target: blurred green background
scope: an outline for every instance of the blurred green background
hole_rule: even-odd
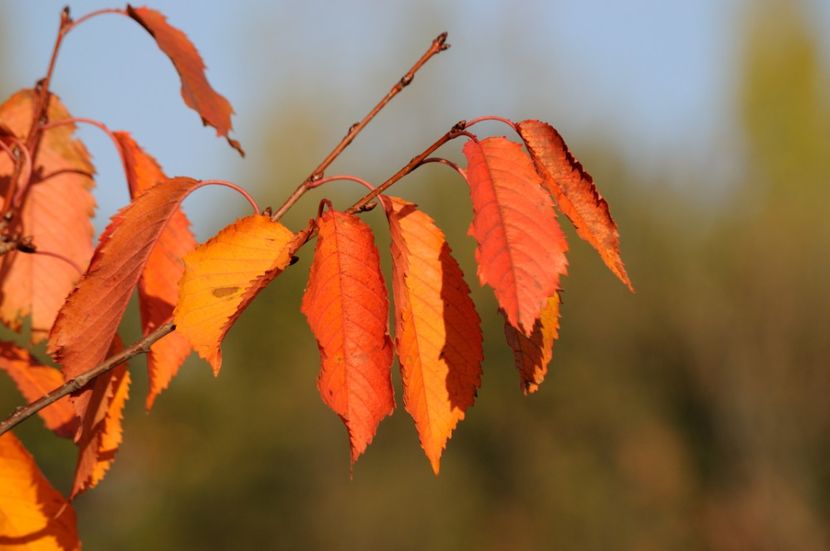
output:
[[[174,73],[139,32],[121,20],[97,21],[70,38],[55,86],[73,113],[131,129],[172,174],[229,178],[246,185],[263,204],[278,204],[441,30],[448,29],[454,48],[431,63],[332,170],[380,181],[459,119],[492,113],[514,118],[539,117],[557,124],[608,200],[622,235],[623,256],[638,292],[630,296],[572,231],[560,336],[550,374],[537,395],[522,397],[491,292],[478,286],[466,229],[471,217],[463,184],[443,166],[427,166],[395,189],[438,219],[464,269],[484,324],[486,361],[480,397],[449,443],[439,477],[433,476],[401,403],[349,477],[346,431],[316,395],[317,349],[298,308],[312,248],[257,299],[226,338],[224,371],[215,381],[204,363],[192,358],[149,415],[142,410],[147,377],[136,360],[123,446],[109,475],[97,489],[76,500],[81,535],[87,549],[800,549],[830,549],[830,142],[830,70],[826,11],[820,2],[707,2],[693,20],[650,1],[612,16],[596,1],[574,15],[570,3],[468,3],[450,8],[441,3],[338,6],[329,13],[321,2],[304,6],[152,2],[192,36],[212,69],[211,80],[237,106],[237,136],[250,151],[244,162],[197,124],[178,99]],[[42,74],[61,4],[0,4],[0,88],[6,95]],[[69,487],[74,451],[31,420],[18,430],[58,488]],[[111,146],[93,131],[86,136],[101,168],[101,225],[127,197]],[[218,192],[208,201],[186,203],[202,239],[244,212],[242,203]],[[307,220],[323,192],[303,200],[284,220],[295,229]],[[632,24],[655,31],[619,43],[599,32]],[[674,33],[701,50],[695,67],[675,57]],[[337,205],[349,205],[362,191],[347,182],[325,190]],[[620,87],[585,91],[593,61]],[[10,412],[21,400],[7,380],[0,380],[0,406]],[[389,245],[381,212],[367,213],[382,251]],[[616,49],[631,54],[622,68],[595,60]],[[138,337],[134,308],[121,333],[129,343]],[[666,88],[650,106],[635,99],[655,95],[655,81]],[[78,15],[103,3],[75,3]],[[714,68],[717,78],[702,82],[695,77]],[[570,57],[590,68],[573,72]],[[458,160],[457,145],[444,154]],[[679,116],[676,105],[693,104]]]

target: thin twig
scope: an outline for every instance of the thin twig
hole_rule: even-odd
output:
[[[481,122],[490,121],[500,122],[505,124],[511,127],[515,131],[517,131],[517,125],[512,120],[502,117],[493,115],[484,116],[478,117],[468,121],[467,128],[469,128]]]
[[[0,424],[0,435],[10,430],[23,421],[66,395],[81,389],[94,379],[119,365],[140,354],[148,352],[154,343],[173,331],[175,327],[172,321],[159,326],[155,331],[145,336],[142,340],[118,354],[109,358],[96,367],[77,376],[30,404],[17,409]]]
[[[433,153],[442,146],[453,139],[462,135],[471,136],[465,131],[466,125],[466,121],[459,121],[446,133],[430,146],[417,156],[411,159],[409,163],[403,167],[397,172],[362,198],[346,211],[348,213],[355,213],[365,208],[367,204],[394,184],[399,180],[410,173],[417,168]]]
[[[447,33],[445,32],[437,36],[432,42],[429,48],[410,69],[371,110],[362,120],[352,125],[346,134],[337,145],[295,190],[275,212],[272,216],[272,220],[279,220],[289,208],[295,204],[305,192],[309,190],[313,182],[322,178],[325,171],[331,164],[352,142],[356,137],[387,104],[399,93],[412,82],[416,73],[435,55],[449,48],[449,44],[446,43]]]

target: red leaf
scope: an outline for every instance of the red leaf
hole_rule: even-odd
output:
[[[428,215],[416,209],[416,205],[394,197],[383,197],[390,228],[393,265],[393,284],[396,318],[396,347],[402,374],[406,409],[414,419],[421,444],[437,475],[442,453],[457,423],[464,418],[466,409],[473,405],[480,383],[483,354],[480,322],[460,268],[453,257],[443,234]]]
[[[231,326],[255,296],[289,264],[296,247],[296,236],[284,226],[263,215],[253,215],[241,219],[225,228],[218,234],[185,257],[186,271],[181,283],[180,297],[174,313],[177,332],[186,337],[200,356],[211,364],[214,374],[218,375],[221,365],[221,343]]]
[[[0,370],[6,371],[15,383],[23,396],[30,403],[40,398],[63,384],[64,380],[59,370],[53,367],[38,364],[30,355],[28,351],[8,342],[0,342]],[[74,409],[67,396],[38,411],[47,428],[53,431],[60,436],[70,438],[75,434],[78,424]]]
[[[172,61],[181,79],[181,94],[186,104],[199,113],[204,124],[215,128],[218,136],[225,136],[231,146],[244,156],[244,152],[238,141],[231,139],[228,135],[232,128],[231,117],[234,111],[228,100],[212,88],[205,75],[205,65],[197,49],[184,32],[168,23],[166,18],[162,13],[147,7],[135,7],[127,5],[127,14],[140,24],[156,41],[159,47]]]
[[[594,247],[610,270],[633,292],[633,287],[625,270],[620,254],[620,239],[616,225],[611,216],[607,203],[598,192],[592,178],[572,155],[560,134],[549,124],[536,120],[525,120],[517,124],[518,131],[525,142],[547,187],[555,198],[560,209],[573,223],[579,236]]]
[[[176,178],[154,186],[116,214],[103,233],[88,270],[69,297],[58,315],[50,336],[49,351],[60,364],[67,379],[89,370],[105,359],[131,295],[143,271],[151,252],[171,217],[177,212],[178,205],[200,182],[186,178]]]
[[[128,395],[130,376],[127,364],[125,363],[96,378],[88,387],[89,391],[86,396],[75,400],[75,406],[81,418],[81,425],[76,436],[76,442],[79,451],[71,496],[72,499],[82,492],[92,488],[101,481],[113,462],[122,440],[122,414]],[[116,337],[108,355],[112,355],[122,352],[121,340]]]
[[[372,440],[381,420],[393,412],[394,404],[390,373],[392,350],[387,330],[388,305],[386,289],[381,274],[378,255],[370,228],[355,216],[329,210],[318,219],[318,240],[307,286],[301,307],[317,340],[322,362],[318,388],[325,403],[341,417],[349,432],[352,465]]]
[[[93,251],[93,230],[91,219],[96,205],[92,194],[94,170],[89,155],[81,142],[73,138],[75,127],[71,125],[62,125],[44,133],[33,163],[32,184],[27,187],[26,198],[21,214],[12,221],[13,229],[19,229],[23,235],[30,235],[39,250],[63,255],[82,268],[87,266]],[[58,312],[80,275],[74,266],[54,257],[12,252],[0,258],[0,318],[15,331],[20,331],[22,317],[32,315],[32,341],[38,343],[47,336]],[[32,119],[35,96],[32,90],[21,90],[0,106],[0,122],[22,140],[26,139]],[[4,196],[11,179],[12,165],[7,155],[0,153],[0,196]],[[51,94],[48,114],[50,122],[71,117],[57,96]]]
[[[559,287],[560,276],[566,273],[567,267],[565,238],[556,220],[551,199],[541,186],[542,182],[531,161],[519,145],[504,138],[494,137],[479,142],[468,141],[463,149],[469,163],[465,173],[470,187],[474,216],[470,232],[478,242],[476,253],[479,280],[493,288],[499,304],[506,314],[509,323],[529,336],[547,300]]]
[[[552,359],[554,342],[558,338],[559,318],[559,292],[549,298],[540,318],[536,322],[532,334],[527,336],[513,328],[509,323],[505,322],[505,333],[507,341],[513,352],[516,366],[519,372],[521,380],[521,388],[525,394],[536,392],[548,371],[548,365]]]
[[[174,307],[178,297],[178,284],[184,273],[183,257],[195,248],[195,239],[189,228],[190,224],[180,207],[176,207],[168,222],[151,251],[138,283],[139,301],[143,332],[146,336],[172,317]],[[156,397],[167,388],[191,350],[188,342],[181,334],[174,332],[154,344],[150,350],[147,361],[149,382],[149,389],[145,407],[150,410]],[[126,132],[113,132],[120,144],[124,157],[131,198],[135,199],[156,184],[165,185],[167,178],[154,158],[145,153]]]
[[[10,550],[49,550],[76,551],[81,548],[77,533],[75,511],[62,495],[56,491],[42,473],[31,455],[13,433],[9,432],[0,436],[0,521],[0,548]]]

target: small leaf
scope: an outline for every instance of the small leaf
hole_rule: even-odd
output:
[[[393,284],[396,319],[396,347],[402,374],[405,408],[414,419],[421,444],[436,475],[439,471],[441,455],[455,427],[464,418],[466,409],[474,403],[481,376],[482,338],[479,319],[460,268],[452,255],[443,233],[429,216],[418,210],[414,204],[392,197],[384,197],[383,201],[390,227],[393,265]]]
[[[189,220],[177,205],[150,253],[138,283],[140,313],[144,335],[149,334],[171,318],[178,295],[179,284],[184,272],[183,257],[195,248],[196,241],[189,227]],[[174,332],[154,344],[149,352],[147,361],[149,388],[145,407],[150,410],[156,397],[167,388],[191,350],[188,342],[181,334]],[[125,132],[113,132],[120,144],[124,158],[131,198],[135,199],[156,184],[163,185],[168,181],[155,159],[144,152],[136,142]]]
[[[228,135],[232,128],[231,117],[234,111],[228,100],[211,87],[205,74],[205,65],[197,49],[184,32],[168,23],[166,18],[162,13],[147,7],[134,7],[128,4],[127,11],[128,15],[141,25],[156,41],[159,47],[172,61],[181,79],[181,94],[186,104],[199,113],[204,124],[215,128],[218,136],[224,136],[231,146],[244,156],[244,152],[238,141],[231,139]]]
[[[594,247],[610,270],[633,292],[633,287],[626,272],[620,254],[620,237],[615,223],[611,216],[607,203],[597,190],[592,178],[572,155],[560,134],[549,124],[536,120],[525,120],[517,124],[518,130],[536,164],[539,173],[543,175],[545,184],[555,198],[559,207],[575,226],[578,235]]]
[[[174,320],[178,332],[186,338],[201,357],[211,364],[214,374],[218,375],[221,367],[221,343],[231,326],[255,296],[289,264],[296,246],[294,234],[284,226],[263,215],[253,215],[241,219],[223,229],[220,233],[185,257],[185,274],[180,285],[180,297],[174,313]]]
[[[75,511],[63,496],[54,489],[39,469],[31,455],[13,433],[8,432],[0,436],[0,503],[0,548],[11,550],[50,550],[75,551],[81,549],[77,533]]]
[[[551,199],[541,186],[542,182],[529,157],[525,154],[520,145],[499,136],[480,141],[468,141],[463,148],[468,161],[466,176],[470,187],[474,216],[470,232],[478,242],[476,253],[479,280],[493,288],[500,307],[505,311],[509,323],[529,336],[548,299],[559,287],[560,277],[566,273],[567,267],[565,238],[556,220]]]
[[[560,294],[556,293],[549,298],[540,318],[536,322],[531,335],[527,336],[513,328],[509,323],[505,321],[505,333],[507,341],[513,352],[515,363],[520,375],[522,391],[526,394],[535,393],[546,375],[553,355],[553,344],[558,337]]]
[[[116,214],[102,235],[88,270],[69,297],[58,315],[50,336],[49,351],[60,364],[67,380],[91,369],[105,359],[131,295],[160,236],[181,202],[200,182],[187,178],[176,178],[154,186]]]
[[[393,412],[394,400],[391,384],[392,349],[387,330],[388,320],[388,304],[386,288],[381,275],[378,255],[370,228],[355,216],[329,210],[318,219],[318,240],[306,290],[302,302],[302,310],[317,341],[321,356],[321,369],[318,381],[318,389],[324,402],[341,417],[349,431],[352,465],[371,442],[382,419]]]
[[[15,383],[26,401],[30,403],[40,398],[63,384],[64,380],[60,370],[50,366],[40,365],[30,355],[28,351],[8,342],[0,342],[0,370],[6,371]],[[52,404],[38,411],[38,415],[42,418],[47,428],[53,431],[60,436],[70,438],[75,434],[78,424],[74,409],[68,397],[63,397]]]
[[[12,220],[12,229],[32,237],[38,250],[61,254],[83,269],[92,257],[94,231],[91,220],[96,205],[92,195],[94,168],[84,144],[74,138],[75,125],[63,125],[44,132],[33,163],[32,182],[28,187],[22,212]],[[0,258],[0,319],[16,331],[20,331],[22,318],[32,315],[32,340],[35,344],[46,338],[60,309],[80,275],[74,266],[62,260],[49,256],[11,252]],[[16,93],[0,106],[0,123],[22,140],[26,140],[33,117],[35,95],[32,90],[25,89]],[[6,154],[0,154],[0,197],[4,197],[11,180],[13,165]],[[58,97],[52,94],[49,101],[48,117],[51,122],[71,117]]]

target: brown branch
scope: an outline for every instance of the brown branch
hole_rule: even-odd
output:
[[[81,389],[94,379],[119,365],[140,354],[147,353],[152,345],[163,337],[175,330],[175,326],[171,321],[162,325],[139,341],[119,354],[112,356],[96,367],[75,377],[42,397],[26,406],[17,408],[13,413],[0,423],[0,435],[10,430],[23,421],[63,397]]]
[[[362,120],[352,125],[338,144],[294,191],[278,209],[272,214],[272,220],[279,220],[289,208],[295,204],[310,188],[310,184],[323,177],[325,171],[331,164],[352,142],[356,137],[387,104],[399,93],[412,82],[416,73],[435,55],[449,48],[449,44],[446,43],[447,33],[445,32],[437,36],[432,42],[429,48],[408,71],[372,109]]]

